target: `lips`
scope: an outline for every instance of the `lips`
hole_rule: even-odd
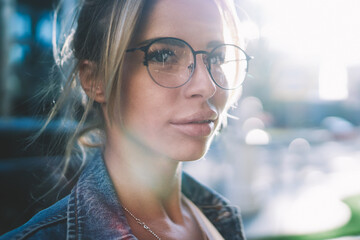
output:
[[[213,131],[215,126],[215,121],[217,120],[218,116],[217,112],[210,110],[212,111],[202,111],[196,112],[196,113],[183,118],[173,119],[175,120],[170,121],[171,126],[172,126],[177,130],[183,134],[193,137],[206,137],[210,135]]]

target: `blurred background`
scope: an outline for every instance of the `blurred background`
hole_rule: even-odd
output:
[[[229,124],[215,140],[207,156],[197,162],[186,164],[185,169],[197,178],[223,194],[241,208],[247,239],[270,239],[360,239],[360,44],[360,2],[356,0],[238,0],[239,12],[243,16],[245,11],[249,17],[243,17],[243,30],[250,40],[247,50],[248,54],[255,57],[250,64],[249,74],[243,86],[243,94],[236,108],[231,110]],[[0,184],[2,195],[0,202],[0,235],[24,222],[37,211],[51,204],[51,201],[37,201],[36,192],[47,187],[42,185],[47,173],[53,171],[63,150],[61,146],[50,156],[43,157],[48,144],[54,137],[59,126],[67,132],[72,129],[55,120],[36,145],[27,146],[30,137],[41,128],[44,118],[52,103],[52,99],[46,99],[41,104],[36,96],[41,88],[48,83],[50,71],[53,66],[52,47],[53,10],[57,0],[0,0]],[[65,14],[77,0],[67,0],[60,15]]]

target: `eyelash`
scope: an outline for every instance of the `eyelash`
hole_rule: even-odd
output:
[[[167,57],[171,56],[169,57],[175,56],[175,54],[172,50],[168,49],[159,49],[161,50],[156,50],[149,52],[148,51],[147,57],[147,61],[162,62],[165,62],[163,61],[158,61],[158,59],[157,59],[154,61],[154,58],[158,57],[160,54],[162,58],[163,56],[164,58],[165,53]]]
[[[211,64],[216,64],[216,63],[212,63],[211,60],[216,60],[216,62],[218,62],[220,59],[220,63],[223,63],[225,59],[222,54],[215,54],[217,55],[213,55],[209,58],[207,59],[209,59]]]

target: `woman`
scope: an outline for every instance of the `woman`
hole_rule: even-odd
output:
[[[226,111],[236,99],[247,68],[249,58],[241,48],[242,44],[238,30],[238,22],[230,4],[224,0],[157,0],[151,1],[131,0],[85,0],[80,11],[77,28],[72,40],[73,52],[77,60],[73,73],[50,117],[56,114],[70,95],[70,89],[76,87],[77,80],[86,96],[85,110],[70,146],[78,137],[83,144],[91,136],[100,131],[97,139],[103,139],[100,150],[92,151],[86,147],[86,165],[70,195],[35,216],[26,224],[3,236],[3,239],[244,239],[238,210],[217,194],[182,172],[181,163],[201,158],[206,152],[212,139],[225,119]],[[92,142],[86,142],[87,147]]]

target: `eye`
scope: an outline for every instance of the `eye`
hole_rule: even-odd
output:
[[[220,65],[224,63],[225,61],[225,54],[221,53],[215,53],[210,56],[209,55],[208,61],[210,64],[215,65]]]
[[[161,49],[159,50],[155,50],[151,52],[149,52],[147,56],[147,60],[156,63],[166,63],[173,62],[174,60],[175,53],[171,50],[167,49]]]

